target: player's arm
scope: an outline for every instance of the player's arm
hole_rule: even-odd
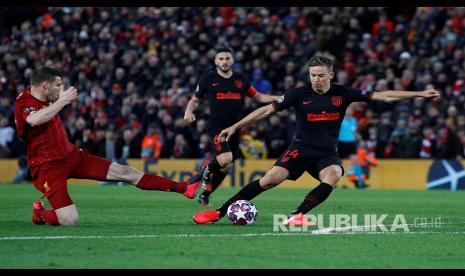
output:
[[[391,90],[379,92],[374,92],[371,98],[371,99],[376,101],[393,102],[400,101],[416,97],[433,98],[433,100],[437,101],[440,97],[440,93],[437,91],[433,89],[428,89],[430,90],[420,91],[395,91]]]
[[[237,129],[250,125],[262,119],[267,117],[276,112],[276,111],[272,104],[267,105],[259,108],[249,114],[241,120],[233,125],[223,130],[222,131],[219,136],[220,140],[223,141],[222,138],[225,138],[226,141],[228,141],[230,137],[234,134]]]
[[[279,96],[269,95],[261,93],[256,93],[258,94],[255,94],[254,98],[257,102],[264,103],[270,103],[278,99],[278,98],[282,96]]]
[[[31,114],[26,117],[26,122],[33,127],[41,125],[51,120],[57,113],[63,109],[63,107],[69,104],[77,99],[77,90],[73,87],[71,87],[65,91],[61,90],[59,94],[59,98],[52,104],[45,108],[43,108],[35,112],[31,112]]]
[[[200,99],[196,96],[194,95],[188,103],[184,116],[184,120],[190,123],[194,122],[196,120],[195,115],[193,112],[196,110],[200,102]]]

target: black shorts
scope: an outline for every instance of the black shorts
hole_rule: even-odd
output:
[[[319,176],[319,172],[330,165],[339,165],[341,168],[344,176],[344,170],[341,159],[338,156],[336,152],[332,153],[319,150],[311,147],[302,143],[293,142],[274,164],[274,166],[279,166],[285,168],[289,171],[289,180],[296,180],[306,171],[314,178],[320,181]]]
[[[356,154],[357,149],[356,142],[339,142],[338,147],[339,156],[343,159],[348,158],[352,155]]]
[[[239,156],[240,131],[242,130],[238,129],[234,135],[230,137],[229,141],[219,142],[218,139],[218,135],[221,133],[222,129],[215,129],[217,130],[210,131],[211,142],[216,156],[220,154],[228,152],[232,152],[233,156],[233,160],[236,160]]]

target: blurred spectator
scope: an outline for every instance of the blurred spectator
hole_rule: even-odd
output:
[[[436,153],[434,157],[440,159],[453,159],[460,158],[461,155],[460,148],[461,147],[460,142],[456,134],[448,127],[443,127],[439,129],[438,134],[436,146]]]
[[[18,168],[15,176],[12,182],[15,183],[31,182],[33,180],[32,179],[29,167],[28,168],[27,160],[26,156],[20,156],[18,159]]]
[[[116,159],[119,164],[128,164],[127,160],[130,158],[140,158],[140,142],[135,139],[135,133],[138,131],[130,128],[126,128],[123,132],[123,136],[117,141],[115,155],[117,159]]]
[[[276,115],[272,115],[269,119],[269,123],[270,123],[269,127],[266,132],[266,140],[269,147],[269,158],[276,158],[280,156],[285,150],[287,145],[286,140],[286,126],[282,124],[280,117]]]
[[[10,146],[14,139],[15,132],[14,128],[8,125],[8,119],[0,114],[0,158],[9,158],[11,155]]]
[[[157,161],[160,157],[161,152],[163,145],[163,139],[160,132],[154,124],[150,124],[147,130],[147,134],[144,137],[142,141],[141,150],[141,157],[146,160],[152,159]]]
[[[253,71],[251,78],[251,85],[255,87],[259,92],[266,94],[270,93],[273,89],[271,84],[268,80],[264,79],[263,73],[261,69],[257,68]]]
[[[434,133],[433,128],[429,127],[425,127],[422,132],[421,151],[420,149],[419,157],[422,158],[431,158],[435,155],[436,147],[436,136]]]
[[[185,138],[182,134],[177,134],[175,137],[175,142],[173,152],[173,157],[178,158],[189,158],[191,155],[191,151],[192,151]]]
[[[377,103],[372,105],[373,118],[380,118],[380,122],[371,122],[370,115],[359,117],[360,131],[364,140],[374,142],[373,137],[367,132],[378,133],[376,157],[382,157],[392,131],[399,120],[407,120],[408,128],[418,128],[419,132],[428,127],[439,130],[445,123],[457,135],[465,126],[465,72],[463,7],[330,7],[242,7],[238,8],[158,7],[90,7],[48,8],[3,11],[0,46],[0,115],[6,118],[8,127],[14,125],[12,106],[18,92],[29,82],[28,78],[32,68],[41,63],[60,67],[69,78],[65,78],[65,86],[75,85],[81,94],[79,101],[63,112],[63,121],[72,141],[92,151],[99,151],[96,129],[112,129],[119,138],[130,124],[129,114],[133,114],[142,125],[136,137],[141,140],[150,124],[155,123],[169,148],[162,148],[163,156],[171,156],[176,133],[181,130],[192,149],[191,158],[198,155],[195,146],[200,144],[201,135],[191,136],[185,135],[195,127],[176,129],[175,122],[182,117],[185,104],[182,99],[185,92],[194,90],[200,76],[213,68],[210,49],[215,44],[227,43],[234,49],[236,62],[232,70],[250,76],[269,80],[269,85],[277,91],[284,91],[308,81],[308,73],[301,70],[307,59],[320,49],[340,58],[337,82],[357,88],[382,90],[391,89],[427,89],[432,86],[442,92],[442,99],[437,105],[421,99],[394,104]],[[278,118],[289,129],[265,141],[272,159],[281,153],[276,141],[287,140],[292,131],[292,119]],[[16,138],[7,144],[9,157],[17,157],[25,150],[16,144]],[[261,136],[272,127],[271,120],[256,128]],[[408,118],[400,117],[399,106],[405,108]],[[253,101],[247,101],[244,110],[252,109]],[[207,117],[209,110],[207,105],[202,116]],[[390,112],[389,119],[381,117]],[[260,90],[260,84],[253,85]]]
[[[266,159],[267,157],[267,152],[266,145],[262,141],[254,139],[251,135],[246,134],[241,136],[241,142],[239,146],[242,156],[246,159]]]

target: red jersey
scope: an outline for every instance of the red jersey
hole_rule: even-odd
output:
[[[26,122],[26,119],[32,112],[37,111],[50,105],[46,101],[42,101],[34,97],[30,93],[30,87],[28,87],[18,96],[15,102],[14,110],[16,127],[18,135],[27,147],[27,151],[28,163],[31,168],[50,161],[61,159],[71,152],[76,147],[72,144],[69,141],[61,120],[58,113],[48,122],[38,126],[32,127]]]

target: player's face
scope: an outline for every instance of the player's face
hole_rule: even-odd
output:
[[[215,64],[219,70],[220,70],[225,73],[229,72],[234,61],[232,56],[231,53],[225,52],[219,52],[215,57]]]
[[[56,101],[58,99],[60,91],[62,91],[63,87],[63,82],[61,78],[59,77],[55,77],[55,80],[52,82],[45,82],[44,84],[46,88],[44,89],[46,90],[45,94],[47,101],[52,102]]]
[[[309,72],[310,76],[310,80],[313,90],[319,93],[324,93],[328,91],[330,87],[330,82],[334,75],[334,72],[330,72],[328,68],[325,66],[313,66],[315,67],[310,67]]]

